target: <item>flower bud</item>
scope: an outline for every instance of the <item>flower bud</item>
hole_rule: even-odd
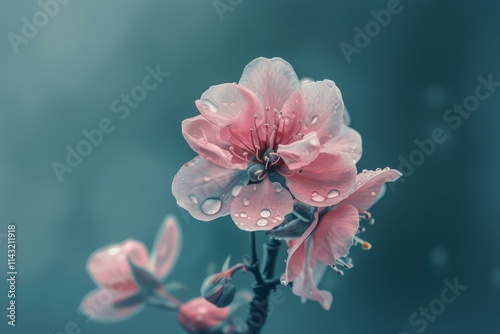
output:
[[[236,291],[235,285],[233,280],[231,276],[232,272],[228,271],[226,272],[218,273],[210,276],[206,278],[202,285],[201,290],[201,296],[205,298],[205,299],[218,307],[226,307],[233,301]]]
[[[219,308],[214,305],[203,298],[195,298],[180,306],[178,316],[178,321],[185,330],[192,334],[198,334],[211,332],[213,330],[222,326],[227,322],[231,312],[231,308],[227,307]]]

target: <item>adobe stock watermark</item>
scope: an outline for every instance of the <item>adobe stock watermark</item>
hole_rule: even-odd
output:
[[[479,83],[475,88],[474,93],[464,98],[462,104],[454,103],[451,108],[446,109],[442,116],[443,121],[454,131],[458,130],[463,123],[463,120],[468,119],[474,111],[478,110],[482,102],[490,98],[495,91],[497,87],[500,87],[500,82],[494,81],[493,74],[489,73],[486,77],[481,75],[477,77]],[[415,171],[417,167],[421,166],[425,162],[426,158],[431,156],[436,150],[437,144],[441,144],[447,141],[448,137],[445,133],[444,129],[440,127],[436,127],[431,131],[430,136],[421,140],[415,138],[414,143],[417,148],[410,152],[406,157],[399,155],[398,159],[400,164],[397,169],[404,174],[398,180],[389,184],[391,191],[395,190],[396,184],[405,182]]]
[[[443,282],[445,286],[441,291],[439,298],[434,299],[425,307],[421,307],[416,311],[410,314],[408,321],[410,326],[415,327],[414,330],[418,333],[422,333],[428,328],[429,324],[435,321],[439,315],[441,315],[446,309],[446,307],[455,302],[458,297],[467,289],[467,285],[460,285],[456,276],[451,283],[447,278]],[[407,331],[402,331],[398,334],[411,334]]]
[[[106,288],[101,288],[98,292],[94,294],[92,299],[88,299],[85,305],[85,314],[80,308],[79,312],[85,317],[85,323],[88,324],[92,322],[100,312],[107,312],[114,300],[116,296],[120,294],[121,289],[128,285],[130,280],[134,280],[130,273],[122,272],[114,272],[108,282],[107,286],[113,286],[115,290],[111,290]],[[72,320],[65,323],[60,330],[55,332],[50,332],[47,334],[78,334],[82,333],[82,326],[77,322]]]
[[[343,41],[339,43],[339,47],[348,64],[351,63],[353,54],[360,54],[363,49],[367,48],[373,39],[380,35],[380,34],[391,22],[394,16],[400,14],[404,8],[400,0],[389,0],[386,5],[386,9],[382,9],[378,11],[371,10],[370,13],[372,19],[366,23],[362,28],[356,25],[353,29],[355,33],[351,44]]]
[[[46,26],[52,18],[53,18],[59,13],[62,6],[68,4],[71,0],[39,0],[38,5],[40,10],[37,11],[29,18],[25,16],[21,17],[22,26],[21,24],[20,34],[13,32],[8,32],[7,37],[13,49],[15,54],[18,54],[20,50],[19,48],[22,44],[26,45],[34,38],[38,35],[40,29]]]
[[[89,130],[84,128],[81,132],[83,138],[75,146],[65,145],[66,155],[64,162],[52,161],[51,166],[59,182],[64,180],[63,176],[67,173],[71,173],[83,162],[84,158],[89,156],[95,148],[101,145],[106,135],[110,134],[116,129],[116,125],[111,118],[103,117],[97,124],[95,128]],[[146,74],[143,78],[141,84],[134,86],[128,94],[124,93],[112,101],[110,107],[112,113],[116,115],[121,122],[127,119],[131,111],[137,109],[141,103],[146,99],[150,92],[156,89],[170,74],[166,72],[162,72],[159,64],[154,68],[148,66],[145,68]]]
[[[213,0],[212,4],[221,22],[224,21],[224,13],[233,11],[235,7],[239,6],[243,1],[244,0]]]

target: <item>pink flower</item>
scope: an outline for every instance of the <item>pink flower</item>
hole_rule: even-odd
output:
[[[328,310],[332,302],[332,296],[330,292],[323,290],[318,290],[317,285],[326,270],[326,266],[331,266],[342,274],[335,266],[337,263],[347,267],[350,265],[341,258],[347,255],[349,248],[356,242],[362,244],[365,249],[369,249],[371,245],[355,236],[358,231],[360,217],[367,218],[371,217],[366,211],[382,196],[385,190],[385,183],[397,180],[402,175],[398,171],[387,168],[374,171],[365,170],[357,176],[356,187],[351,195],[333,207],[323,209],[316,213],[313,222],[301,237],[290,242],[286,271],[282,278],[282,282],[286,284],[293,281],[293,293],[304,298],[318,301],[324,309]]]
[[[355,164],[361,156],[361,137],[357,132],[343,124],[344,106],[340,92],[333,81],[327,80],[301,84],[290,64],[280,58],[258,58],[247,65],[238,84],[223,84],[210,87],[195,104],[202,115],[185,120],[182,125],[184,136],[190,147],[200,155],[184,165],[174,178],[172,189],[178,204],[199,220],[208,221],[231,213],[233,219],[239,228],[246,230],[270,230],[282,222],[284,216],[293,210],[293,198],[312,206],[323,207],[337,204],[352,192],[356,176]]]
[[[87,269],[98,288],[87,295],[80,306],[80,311],[90,319],[102,322],[108,322],[122,320],[139,312],[147,303],[160,304],[165,307],[174,309],[178,307],[178,301],[167,293],[162,284],[173,268],[176,262],[181,245],[182,236],[176,220],[173,216],[168,216],[164,221],[158,233],[150,257],[143,243],[130,239],[118,244],[112,245],[96,251],[90,257],[87,264]]]

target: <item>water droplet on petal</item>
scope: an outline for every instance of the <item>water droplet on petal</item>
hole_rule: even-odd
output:
[[[271,214],[271,211],[268,209],[262,209],[260,213],[260,216],[264,218],[268,218]]]
[[[288,281],[284,278],[281,278],[280,282],[283,286],[287,286],[288,285]]]
[[[244,206],[248,206],[249,205],[249,201],[248,198],[244,197],[243,199],[242,197],[242,203]]]
[[[204,176],[203,179],[206,183],[207,182],[211,180],[211,178],[207,176]]]
[[[314,115],[316,116],[313,116],[311,120],[311,124],[316,124],[318,120],[318,116]]]
[[[385,171],[390,170],[390,167],[385,167],[384,169]]]
[[[222,206],[222,202],[220,199],[216,198],[206,198],[201,205],[201,210],[204,214],[209,215],[214,215],[220,211]]]
[[[258,225],[256,226],[260,226],[262,227],[268,225],[268,220],[264,218],[259,219],[256,223]]]
[[[321,203],[325,201],[325,198],[323,196],[316,193],[316,195],[314,196],[312,196],[312,201],[319,203]]]
[[[218,111],[217,107],[211,102],[207,100],[206,100],[202,102],[204,103],[203,104],[202,108],[204,109],[208,109],[210,112],[217,113]]]
[[[238,185],[234,186],[231,192],[232,196],[237,196],[240,192],[243,186],[244,185]]]
[[[278,193],[282,191],[283,190],[283,186],[282,185],[278,183],[274,183],[275,189],[277,193],[278,191]]]
[[[371,194],[371,196],[375,197],[376,196],[376,192],[374,191],[372,191]]]
[[[330,198],[334,198],[340,195],[340,192],[338,190],[334,189],[333,189],[329,191],[327,195],[327,198],[332,199]]]
[[[189,199],[195,204],[199,203],[198,202],[198,199],[193,195],[189,195]]]
[[[244,212],[242,212],[241,214],[240,212],[240,216],[243,218],[247,218],[249,216]]]

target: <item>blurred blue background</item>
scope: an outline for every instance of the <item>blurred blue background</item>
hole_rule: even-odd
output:
[[[413,140],[429,138],[434,128],[442,128],[448,138],[411,173],[371,210],[378,222],[365,235],[374,245],[371,251],[352,250],[356,266],[343,277],[329,271],[321,285],[335,294],[331,311],[325,313],[317,303],[309,302],[304,305],[285,287],[286,303],[276,306],[263,333],[375,333],[415,333],[422,327],[409,324],[409,316],[439,297],[447,279],[467,285],[467,289],[426,327],[425,333],[500,333],[500,231],[497,202],[500,197],[499,156],[500,87],[454,130],[442,118],[448,108],[475,93],[479,75],[500,82],[499,1],[459,1],[403,0],[388,24],[347,60],[338,44],[344,42],[354,46],[355,29],[375,20],[370,12],[387,9],[391,1],[233,1],[230,9],[219,15],[211,0],[117,1],[68,1],[49,19],[27,38],[22,36],[23,16],[31,21],[42,6],[36,1],[5,0],[0,3],[0,102],[0,233],[7,233],[7,224],[16,222],[18,231],[18,324],[14,330],[6,325],[7,298],[5,238],[1,246],[0,323],[1,333],[61,333],[68,322],[73,320],[85,334],[182,333],[174,314],[151,308],[124,322],[108,325],[88,322],[76,312],[82,297],[95,286],[84,268],[88,257],[95,249],[129,238],[141,240],[150,248],[161,220],[170,212],[180,217],[185,238],[184,249],[170,280],[183,282],[188,289],[178,295],[183,301],[199,295],[199,287],[210,268],[219,267],[229,253],[237,260],[247,252],[247,236],[226,217],[210,223],[200,223],[180,212],[171,193],[171,180],[181,165],[195,156],[183,139],[180,129],[181,120],[198,114],[193,102],[212,84],[238,81],[245,64],[259,56],[284,58],[292,64],[300,77],[334,80],[340,88],[352,118],[352,124],[363,136],[364,154],[358,168],[396,167],[418,148]],[[61,183],[52,169],[53,161],[64,162],[67,144],[74,148],[84,137],[81,131],[95,129],[103,118],[109,118],[116,128],[70,173],[65,173]],[[170,75],[126,116],[111,111],[113,101],[142,83],[147,68],[158,66]],[[247,276],[238,282],[250,282]]]

